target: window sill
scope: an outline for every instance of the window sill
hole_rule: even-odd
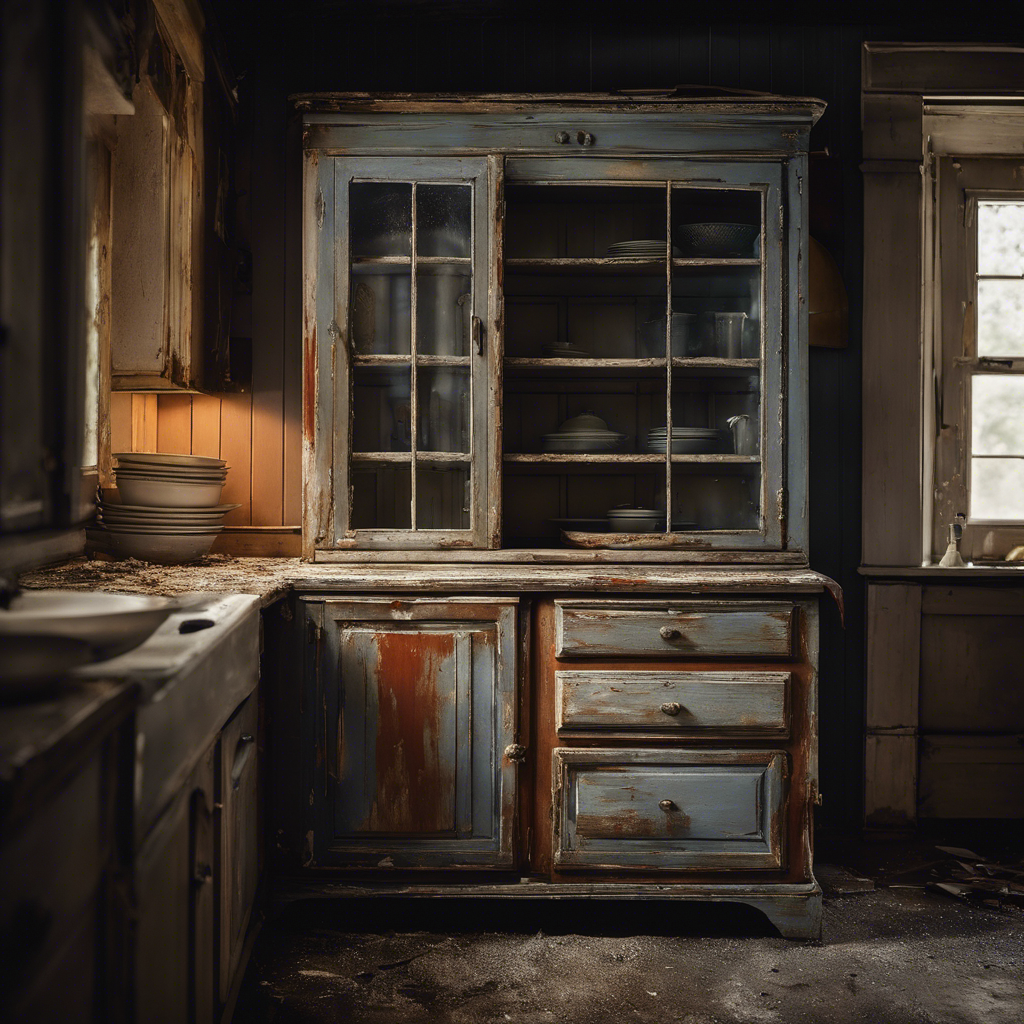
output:
[[[961,567],[942,567],[936,564],[921,566],[861,566],[858,571],[863,576],[873,578],[898,579],[933,578],[954,579],[960,581],[984,578],[1012,578],[1016,575],[1024,576],[1024,562],[988,562]]]

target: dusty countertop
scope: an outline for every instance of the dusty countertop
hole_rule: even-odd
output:
[[[265,607],[293,590],[328,592],[449,593],[579,592],[610,591],[643,593],[780,592],[818,593],[827,590],[841,603],[841,592],[832,580],[807,568],[784,566],[713,566],[655,564],[550,565],[437,563],[425,564],[316,564],[293,558],[259,558],[213,555],[192,566],[162,566],[133,560],[101,561],[82,558],[23,574],[19,581],[22,587],[103,590],[126,593],[170,595],[200,591],[230,592],[257,595]]]

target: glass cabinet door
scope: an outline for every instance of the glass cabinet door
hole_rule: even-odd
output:
[[[783,486],[782,371],[786,339],[782,313],[783,236],[780,164],[675,162],[629,163],[590,158],[582,161],[508,160],[506,167],[503,507],[503,544],[508,547],[669,547],[765,549],[782,546],[779,498]]]
[[[335,217],[335,304],[342,350],[336,354],[334,476],[335,538],[338,545],[364,547],[432,547],[461,540],[466,546],[482,544],[485,533],[487,407],[488,197],[486,160],[338,159],[334,161]]]

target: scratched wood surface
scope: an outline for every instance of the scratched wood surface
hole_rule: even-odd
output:
[[[733,733],[784,734],[787,727],[786,706],[790,672],[701,672],[680,670],[658,671],[616,671],[585,669],[556,671],[556,726],[560,732],[602,730],[684,735],[691,733],[726,735]]]
[[[623,605],[558,602],[556,606],[556,657],[579,657],[607,655],[669,657],[680,655],[787,657],[792,653],[794,607],[782,603],[760,605],[735,602],[679,602],[670,606],[646,604]]]
[[[573,750],[559,747],[553,751],[553,778],[555,809],[554,862],[564,868],[584,866],[630,868],[777,869],[783,865],[783,831],[782,827],[784,751],[672,750],[653,751],[639,748]]]

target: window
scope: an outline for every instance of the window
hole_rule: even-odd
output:
[[[961,552],[966,561],[1002,560],[1011,548],[1024,542],[1024,191],[1020,191],[1019,159],[939,157],[935,162],[937,183],[935,333],[935,445],[932,555],[937,561],[946,546],[949,525],[958,511],[967,516]]]
[[[1024,199],[979,199],[975,200],[976,314],[977,359],[998,361],[1006,366],[986,366],[985,372],[973,372],[971,379],[971,408],[969,512],[970,522],[1003,522],[1024,521],[1024,375],[1014,371],[1013,363],[1024,358]]]

